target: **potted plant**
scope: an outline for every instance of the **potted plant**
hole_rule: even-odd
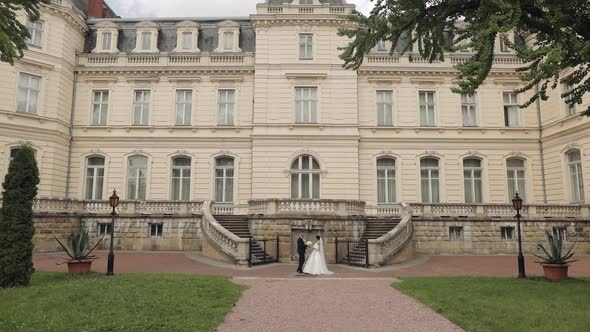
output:
[[[560,281],[568,278],[568,272],[569,264],[576,261],[571,259],[574,254],[573,251],[575,243],[563,255],[563,239],[557,237],[548,230],[545,230],[546,235],[549,248],[547,249],[541,244],[537,244],[537,250],[542,250],[543,255],[532,254],[541,260],[536,263],[540,263],[543,267],[545,277],[550,280],[555,281]]]
[[[65,258],[68,265],[68,274],[74,274],[85,273],[90,272],[92,263],[96,256],[91,255],[92,251],[99,245],[104,238],[102,238],[90,249],[88,234],[84,229],[76,232],[72,232],[69,236],[66,244],[64,244],[54,236],[56,240],[70,258]]]

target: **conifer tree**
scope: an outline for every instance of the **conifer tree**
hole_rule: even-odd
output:
[[[24,144],[10,163],[8,172],[5,178],[2,195],[3,203],[0,209],[0,288],[28,286],[34,269],[32,261],[34,228],[33,219],[33,200],[37,194],[37,186],[39,182],[39,173],[33,148]]]

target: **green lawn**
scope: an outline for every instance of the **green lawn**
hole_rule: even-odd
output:
[[[30,288],[0,290],[0,331],[174,331],[210,331],[214,330],[241,295],[243,287],[232,283],[228,278],[223,277],[172,275],[121,274],[110,278],[100,274],[92,274],[80,276],[68,276],[61,273],[35,272]]]
[[[432,278],[402,278],[402,282],[394,283],[393,287],[423,303],[462,327],[469,331],[577,331],[590,331],[590,279],[573,279],[558,283],[546,281],[540,278],[525,280],[519,280],[503,278],[473,277],[434,277]]]

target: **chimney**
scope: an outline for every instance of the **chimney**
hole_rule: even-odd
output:
[[[104,4],[104,0],[88,0],[88,14],[87,14],[89,18],[104,18],[104,10],[103,12]]]

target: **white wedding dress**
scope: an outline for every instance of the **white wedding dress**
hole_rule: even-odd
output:
[[[304,273],[312,275],[326,275],[333,274],[333,272],[329,271],[325,260],[325,256],[324,251],[323,242],[324,241],[320,240],[313,245],[313,250],[305,263],[303,270]]]

